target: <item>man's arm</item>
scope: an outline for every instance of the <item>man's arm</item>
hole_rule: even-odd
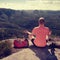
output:
[[[52,31],[49,29],[48,36],[47,34],[46,39],[48,42],[51,38]]]
[[[51,36],[52,32],[49,28],[49,36],[50,34]]]
[[[30,39],[34,39],[35,38],[33,34],[27,30],[23,31],[28,34],[28,38]]]

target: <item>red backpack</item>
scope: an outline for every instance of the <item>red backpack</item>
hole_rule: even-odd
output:
[[[28,40],[26,38],[25,40],[20,42],[21,41],[15,40],[14,41],[14,48],[18,48],[27,47],[29,46]]]

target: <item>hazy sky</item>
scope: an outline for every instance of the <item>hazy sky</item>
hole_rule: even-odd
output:
[[[36,10],[34,9],[41,10],[60,10],[60,0],[0,0],[0,8],[9,8],[17,10]]]

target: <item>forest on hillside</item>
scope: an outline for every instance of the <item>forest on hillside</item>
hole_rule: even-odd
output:
[[[22,32],[26,29],[30,31],[34,28],[32,27],[38,26],[38,18],[40,17],[44,17],[46,21],[46,24],[45,25],[49,27],[52,31],[52,34],[55,35],[60,35],[60,11],[56,11],[44,10],[14,10],[10,9],[0,8],[0,40],[10,38],[15,36],[20,37],[21,37],[25,36],[26,38],[25,34]]]

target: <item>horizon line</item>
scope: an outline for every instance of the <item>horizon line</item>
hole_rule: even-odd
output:
[[[37,10],[48,11],[60,11],[60,10],[56,9],[57,10],[51,9],[44,9],[46,10],[42,9],[19,9],[7,8],[0,8],[1,9],[6,9],[17,10]]]

